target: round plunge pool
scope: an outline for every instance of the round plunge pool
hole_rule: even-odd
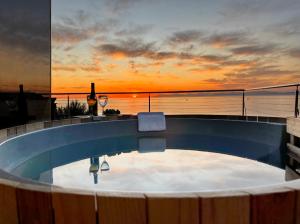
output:
[[[47,129],[20,136],[0,144],[0,166],[2,170],[22,179],[70,188],[77,188],[98,191],[145,192],[165,193],[170,192],[194,192],[236,189],[277,184],[285,181],[284,160],[285,153],[283,146],[285,127],[281,124],[240,121],[199,119],[169,118],[167,122],[167,130],[163,132],[137,132],[137,120],[98,122],[65,126]]]

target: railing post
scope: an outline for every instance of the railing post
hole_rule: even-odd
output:
[[[69,119],[71,115],[70,114],[70,105],[69,94],[68,97],[67,101],[68,107],[68,117]]]
[[[242,115],[244,118],[245,114],[245,90],[243,90],[243,94],[242,105]]]
[[[148,112],[151,112],[151,95],[149,92],[148,97]]]
[[[296,118],[299,116],[299,85],[296,86],[295,102],[295,111],[294,109],[295,114],[294,114]]]

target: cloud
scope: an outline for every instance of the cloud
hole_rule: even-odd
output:
[[[300,16],[298,15],[294,16],[293,16],[285,21],[282,21],[278,23],[271,25],[268,26],[264,29],[267,31],[273,33],[282,37],[290,37],[294,36],[296,37],[300,36],[300,25],[299,20],[300,22]]]
[[[26,8],[22,9],[18,8],[10,9],[6,8],[5,3],[0,10],[0,45],[4,47],[9,47],[15,49],[21,49],[34,54],[45,55],[43,56],[49,57],[50,51],[50,25],[49,14],[40,15],[38,12],[33,12],[33,10],[26,10]],[[43,9],[42,5],[40,10]]]
[[[229,57],[229,56],[210,55],[208,55],[192,54],[188,53],[177,53],[176,56],[177,59],[185,60],[189,60],[193,61],[194,64],[211,63],[222,63],[230,58]]]
[[[222,48],[230,46],[234,46],[239,45],[248,44],[252,42],[254,42],[248,38],[249,34],[245,32],[226,32],[228,33],[223,33],[213,34],[207,37],[203,38],[203,42],[207,44],[209,44],[217,48]]]
[[[300,59],[300,48],[296,48],[298,49],[293,49],[289,51],[289,55],[293,57],[298,58]]]
[[[96,72],[98,73],[102,71],[101,67],[100,66],[90,65],[82,65],[81,64],[80,69],[86,72]]]
[[[99,22],[95,23],[95,24],[83,26],[72,26],[64,24],[54,24],[52,27],[52,40],[57,44],[61,44],[65,43],[70,44],[74,44],[87,40],[91,38],[95,38],[98,36],[107,32],[114,27],[115,22],[110,20],[111,21]]]
[[[52,66],[52,71],[69,72],[75,72],[79,70],[86,71],[84,72],[89,72],[93,73],[98,72],[98,73],[102,71],[101,67],[98,65],[85,65],[69,64],[63,65],[65,64],[55,64],[53,65]]]
[[[85,40],[89,38],[93,34],[88,30],[90,29],[82,29],[74,27],[71,27],[59,24],[55,24],[52,28],[52,41],[54,41],[56,43],[62,43],[75,44]]]
[[[267,47],[271,46],[264,46],[264,49],[258,49],[258,47],[254,45],[256,42],[254,39],[249,37],[249,33],[240,31],[230,32],[223,32],[210,34],[206,34],[206,35],[202,32],[198,30],[187,30],[185,31],[175,32],[167,39],[167,43],[173,46],[182,44],[186,44],[190,45],[185,49],[188,51],[195,49],[195,44],[199,44],[201,43],[205,45],[209,45],[216,48],[237,47],[241,49],[236,48],[237,53],[244,54],[249,53],[248,51],[253,50],[248,48],[255,48],[258,52],[262,52],[262,50],[267,50]]]
[[[84,23],[88,21],[90,17],[90,15],[85,11],[81,9],[82,10],[78,10],[76,13],[76,17],[77,19],[80,23]]]
[[[201,68],[191,68],[187,70],[194,73],[204,73],[216,71],[220,71],[223,69],[219,66],[211,65],[209,66],[210,65],[206,66],[205,66]]]
[[[180,55],[178,53],[170,51],[160,51],[156,52],[152,52],[154,53],[148,56],[151,56],[148,58],[156,60],[161,60],[172,59],[180,57]]]
[[[225,61],[220,65],[224,67],[225,66],[233,66],[246,67],[255,66],[258,62],[254,60],[229,60]]]
[[[207,83],[218,84],[224,84],[228,82],[228,79],[224,78],[220,79],[212,78],[207,79],[203,80],[203,81]]]
[[[204,56],[196,56],[190,60],[188,61],[186,60],[177,62],[173,65],[179,68],[187,68],[196,66],[200,66],[199,65],[203,67],[207,70],[221,70],[225,68],[232,67],[245,68],[253,66],[257,63],[256,61],[240,60],[236,60],[232,58],[229,57],[219,56],[220,57],[203,55]],[[193,69],[195,71],[199,69]]]
[[[245,87],[256,86],[263,86],[279,84],[299,79],[299,75],[297,75],[297,71],[293,70],[286,70],[282,69],[278,66],[274,65],[269,65],[261,63],[256,62],[251,66],[236,70],[235,69],[222,75],[222,78],[217,78],[213,77],[202,81],[225,88],[240,88],[241,86]]]
[[[154,26],[149,24],[143,25],[138,25],[130,24],[128,28],[119,30],[115,32],[115,35],[119,37],[126,36],[136,36],[143,35],[149,32],[153,27]]]
[[[78,69],[76,67],[68,65],[53,65],[52,67],[52,71],[61,71],[70,72],[74,72]]]
[[[254,77],[260,78],[258,77],[270,77],[279,76],[292,75],[296,73],[296,71],[290,70],[283,70],[277,66],[273,65],[265,65],[263,66],[256,66],[235,72],[231,73],[225,74],[225,76],[233,78],[233,77],[237,78]]]
[[[118,14],[123,12],[133,7],[134,4],[144,1],[142,0],[105,0],[105,3],[108,9],[112,12]]]
[[[228,59],[229,59],[229,56],[225,56],[213,55],[196,55],[194,59],[198,60],[199,61],[203,61],[213,63],[222,63]]]
[[[139,71],[139,69],[157,68],[159,68],[165,64],[166,63],[158,61],[147,63],[138,63],[133,60],[131,60],[128,62],[130,69],[134,71],[134,73],[138,73]]]
[[[68,17],[62,16],[64,17],[58,18],[54,17],[55,24],[58,21],[56,21],[57,19],[60,23],[61,22],[67,26],[76,26],[86,24],[89,20],[90,22],[91,17],[87,12],[87,11],[81,9],[76,11],[75,11],[72,16]]]
[[[162,51],[155,46],[155,42],[146,43],[141,39],[136,39],[130,38],[126,40],[122,40],[117,43],[113,43],[103,44],[95,48],[96,51],[104,55],[109,56],[120,59],[125,57],[132,58],[142,57],[147,59],[156,60],[166,60],[171,59],[186,60],[190,60],[196,63],[221,63],[229,58],[229,56],[211,55],[206,55],[186,53],[182,52],[170,51]]]
[[[198,64],[194,63],[183,64],[184,68],[189,68],[188,71],[190,71],[194,73],[209,73],[218,71],[218,74],[223,74],[226,72],[230,71],[243,72],[247,70],[255,68],[255,67],[260,64],[256,61],[254,60],[236,60],[232,58],[223,58],[223,60],[217,61],[216,60],[211,63],[199,63],[201,67],[194,67]],[[183,67],[180,63],[176,65],[180,67]]]
[[[222,9],[221,14],[225,16],[226,19],[235,20],[239,18],[257,18],[254,16],[262,16],[266,17],[269,13],[270,15],[279,14],[288,13],[289,15],[299,12],[300,8],[300,2],[297,0],[284,0],[286,1],[278,0],[260,0],[250,1],[230,0],[226,0]]]
[[[202,34],[200,31],[196,30],[184,30],[186,31],[181,31],[173,33],[168,39],[167,42],[171,45],[183,44],[195,42],[199,42],[202,35]]]
[[[148,43],[144,43],[141,39],[137,39],[130,38],[130,39],[121,41],[117,44],[103,44],[96,48],[97,50],[106,55],[117,57],[149,57],[153,54],[154,50],[154,42]]]
[[[69,17],[64,17],[59,20],[52,25],[52,40],[56,45],[63,44],[67,44],[71,45],[77,44],[83,41],[94,38],[96,39],[99,37],[104,38],[103,34],[105,34],[110,31],[116,28],[118,21],[114,19],[110,19],[94,22],[90,22],[90,17],[85,10],[78,10],[73,16]]]
[[[279,68],[276,66],[265,66],[263,67],[258,67],[250,70],[245,74],[248,76],[272,76],[288,75],[295,74],[295,71],[289,70],[283,70]]]
[[[232,53],[239,55],[264,55],[268,54],[273,53],[276,48],[277,48],[276,46],[272,44],[267,44],[269,45],[253,45],[245,46],[234,48],[231,49]]]

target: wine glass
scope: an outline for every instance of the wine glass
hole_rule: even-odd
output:
[[[97,98],[99,99],[99,104],[102,108],[102,116],[104,116],[104,109],[108,102],[108,97],[105,95],[101,95]]]
[[[95,98],[93,97],[90,96],[92,95],[88,95],[87,98],[87,103],[90,109],[89,108],[90,114],[90,116],[93,117],[93,108],[97,102]]]
[[[104,155],[104,159],[102,163],[101,164],[100,168],[101,172],[104,171],[109,171],[110,169],[110,167],[108,163],[105,158],[105,157]]]

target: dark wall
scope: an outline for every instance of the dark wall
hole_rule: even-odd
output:
[[[1,7],[0,8],[0,128],[17,125],[28,122],[32,120],[46,120],[50,119],[50,103],[49,96],[51,89],[51,8],[50,0],[0,0]],[[23,85],[24,94],[20,93],[20,85]]]

